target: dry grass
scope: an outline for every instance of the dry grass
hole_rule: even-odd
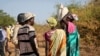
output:
[[[76,24],[80,27],[78,27],[81,35],[80,40],[80,56],[100,56],[100,38],[98,39],[96,38],[100,36],[99,35],[100,31],[99,32],[100,29],[98,23],[96,25],[92,26],[93,25],[87,26],[87,23],[86,26],[84,21],[84,24],[83,24],[79,22]],[[37,38],[39,49],[38,48],[40,55],[41,56],[45,56],[45,40],[43,36],[43,35],[49,28],[49,27],[45,25],[41,26],[43,25],[35,25],[36,30]],[[92,35],[95,34],[97,35]],[[8,45],[11,46],[13,45]],[[95,20],[95,22],[96,22],[96,21]],[[91,23],[90,22],[90,24],[91,24]],[[97,25],[98,25],[98,26],[97,27]],[[92,27],[94,28],[91,28]],[[95,28],[96,27],[98,28]],[[93,29],[94,29],[94,30],[93,31]],[[12,54],[12,56],[13,56],[13,55]]]

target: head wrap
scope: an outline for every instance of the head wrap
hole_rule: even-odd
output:
[[[24,21],[24,14],[26,13],[19,13],[17,17],[18,24],[19,23],[25,22]]]
[[[55,18],[53,17],[49,17],[51,18],[48,18],[47,22],[51,27],[55,27],[57,24],[57,22]]]
[[[76,14],[72,14],[74,20],[78,21],[78,16]]]
[[[27,13],[25,13],[24,16],[24,21],[26,21],[32,18],[33,17],[35,17],[35,15],[29,12]]]

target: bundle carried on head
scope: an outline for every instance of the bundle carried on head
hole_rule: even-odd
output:
[[[62,21],[61,20],[65,18],[63,17],[66,17],[70,19],[73,19],[77,21],[78,20],[78,16],[75,14],[70,13],[69,9],[61,4],[60,3],[60,7],[58,9],[57,15],[58,21]]]
[[[59,9],[58,7],[57,18],[58,16],[58,21],[62,20],[63,17],[67,14],[68,14],[69,11],[67,7],[64,7],[61,3]]]

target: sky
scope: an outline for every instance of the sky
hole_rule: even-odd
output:
[[[0,0],[0,9],[4,11],[5,12],[7,12],[10,16],[14,17],[15,21],[16,19],[18,14],[21,13],[26,12],[30,12],[36,15],[35,20],[36,23],[41,24],[45,24],[47,19],[54,13],[56,13],[56,8],[55,8],[57,4],[61,4],[60,3],[64,5],[68,5],[74,2],[74,3],[78,3],[83,4],[87,3],[88,0]]]

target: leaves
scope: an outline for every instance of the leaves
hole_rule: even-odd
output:
[[[0,10],[0,26],[7,26],[15,23],[15,21],[13,17],[12,17],[2,10]]]

